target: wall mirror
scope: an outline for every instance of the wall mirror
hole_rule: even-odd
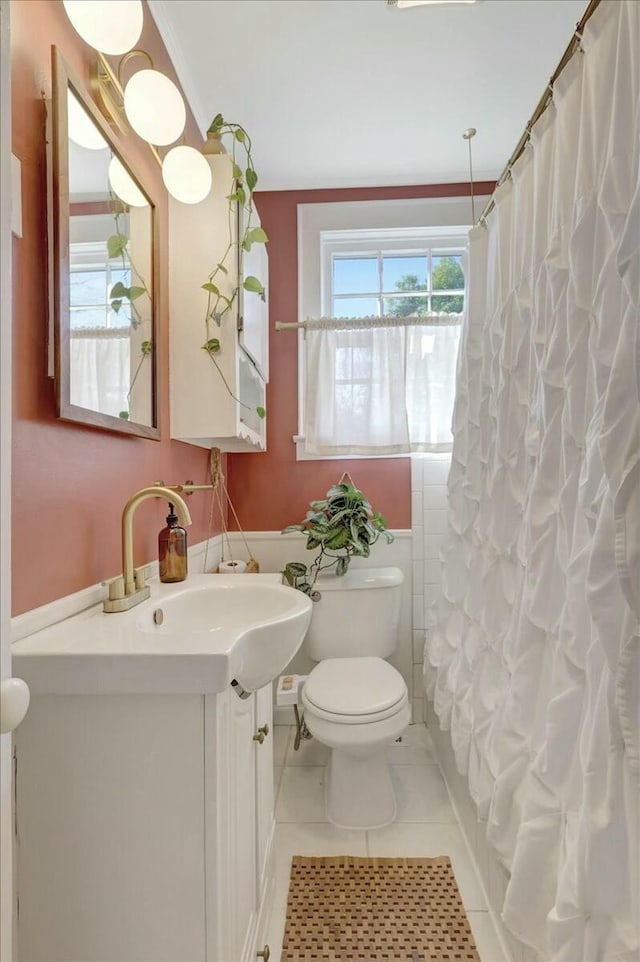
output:
[[[107,124],[73,77],[56,47],[52,49],[53,92],[52,115],[53,299],[57,415],[61,418],[128,434],[158,439],[156,380],[155,315],[157,220],[153,203],[135,173],[115,147]]]

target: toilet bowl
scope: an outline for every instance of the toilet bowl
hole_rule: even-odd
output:
[[[410,723],[410,711],[407,688],[403,678],[391,665],[378,657],[330,658],[319,664],[310,674],[302,693],[305,721],[311,734],[331,749],[325,796],[327,818],[341,828],[370,829],[381,827],[395,821],[396,803],[385,749],[398,738]]]

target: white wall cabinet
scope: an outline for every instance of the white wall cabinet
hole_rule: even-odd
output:
[[[229,215],[227,196],[232,192],[232,161],[226,154],[207,158],[212,168],[213,186],[209,196],[198,205],[182,204],[169,197],[170,375],[171,437],[206,448],[215,446],[228,451],[256,451],[266,449],[266,420],[259,417],[255,409],[265,407],[266,381],[268,369],[268,304],[256,293],[244,292],[238,303],[223,317],[220,326],[213,322],[206,323],[208,296],[202,287],[228,248],[230,236],[235,240],[238,226]],[[229,272],[216,278],[216,284],[226,296],[230,296],[238,275],[238,267],[232,255],[225,262]],[[266,286],[268,266],[264,245],[258,245],[247,257],[259,258],[260,279]],[[221,350],[215,357],[219,372],[202,346],[211,338],[219,338]],[[248,261],[242,272],[249,273],[253,261]],[[247,330],[243,325],[243,311],[247,314]]]
[[[273,774],[271,685],[243,701],[230,689],[216,696],[42,696],[34,698],[29,715],[16,734],[18,769],[17,792],[17,832],[18,958],[30,962],[245,962],[255,959],[267,904],[273,819]],[[253,739],[260,727],[269,731],[262,741]]]

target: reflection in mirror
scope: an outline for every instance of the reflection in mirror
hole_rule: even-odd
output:
[[[83,103],[59,57],[54,55],[58,87],[54,123],[58,137],[58,168],[57,294],[59,409],[60,417],[156,438],[158,433],[155,427],[153,303],[154,209],[149,199],[109,142],[106,130],[87,104]],[[64,190],[64,168],[68,173],[68,195]],[[61,107],[66,115],[66,124],[60,122]]]

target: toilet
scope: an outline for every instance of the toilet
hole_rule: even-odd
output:
[[[403,575],[397,567],[380,568],[349,570],[346,575],[320,577],[316,583],[322,599],[314,604],[310,627],[303,645],[306,652],[317,664],[307,678],[301,695],[305,723],[313,736],[331,749],[325,795],[327,817],[335,826],[352,829],[374,829],[393,822],[396,814],[396,802],[385,749],[402,734],[410,722],[410,708],[407,687],[401,674],[385,660],[396,649]]]

